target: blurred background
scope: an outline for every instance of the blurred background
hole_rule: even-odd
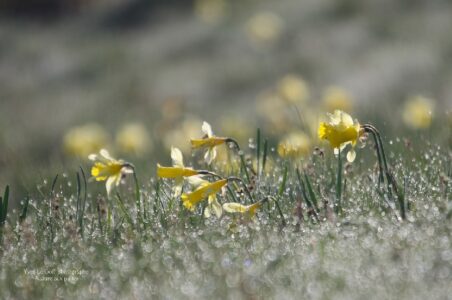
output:
[[[105,147],[117,156],[137,163],[140,174],[148,180],[154,173],[155,162],[169,163],[170,145],[179,146],[183,152],[190,153],[189,137],[201,137],[202,120],[210,122],[218,135],[233,136],[246,146],[259,126],[279,156],[301,156],[309,154],[316,144],[316,127],[320,116],[337,108],[350,112],[361,121],[377,123],[390,138],[398,136],[416,137],[422,134],[432,137],[434,142],[451,144],[452,72],[452,2],[436,0],[301,0],[258,1],[254,0],[170,0],[162,1],[140,0],[0,0],[0,188],[12,184],[14,199],[20,199],[42,182],[64,172],[72,176],[80,164],[88,170],[87,154]]]

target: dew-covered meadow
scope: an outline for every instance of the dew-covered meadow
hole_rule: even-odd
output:
[[[140,0],[110,3],[102,1],[44,1],[46,5],[19,5],[10,0],[0,4],[0,299],[436,299],[452,299],[452,41],[449,30],[452,25],[452,6],[446,1],[345,1],[315,0],[249,1],[237,2],[222,0],[171,1],[162,5]]]

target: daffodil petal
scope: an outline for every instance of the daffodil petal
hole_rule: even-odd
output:
[[[178,167],[182,168],[184,167],[183,158],[182,152],[177,148],[176,147],[172,147],[171,149],[171,153],[172,163],[174,167]]]

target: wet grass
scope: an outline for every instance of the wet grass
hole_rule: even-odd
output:
[[[254,220],[226,213],[220,218],[205,219],[202,212],[205,202],[193,214],[185,209],[179,200],[171,197],[172,181],[142,177],[138,189],[132,176],[108,199],[100,184],[85,181],[84,169],[74,171],[75,176],[63,174],[40,183],[37,192],[24,199],[19,210],[9,210],[7,220],[1,227],[1,250],[0,287],[2,298],[197,298],[300,298],[390,298],[445,299],[452,294],[452,246],[451,151],[437,145],[428,145],[425,150],[399,151],[405,147],[403,141],[393,142],[387,150],[391,173],[399,184],[399,192],[404,194],[405,203],[400,203],[396,195],[390,197],[384,186],[379,186],[380,177],[375,146],[370,139],[353,164],[344,163],[340,180],[337,175],[337,158],[326,148],[301,161],[288,161],[277,158],[274,151],[266,149],[260,131],[255,139],[260,144],[245,152],[244,162],[250,177],[248,188],[254,201],[267,199]],[[221,203],[238,201],[247,204],[251,201],[241,185],[230,184],[231,192],[217,197]],[[255,156],[263,170],[253,169],[250,163]],[[247,182],[246,172],[238,170],[235,175]],[[263,171],[268,160],[274,161],[270,172]],[[338,203],[338,182],[342,182],[340,198]],[[108,222],[108,212],[113,218]]]

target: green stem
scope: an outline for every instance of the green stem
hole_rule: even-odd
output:
[[[338,158],[338,169],[336,185],[336,200],[335,211],[337,215],[341,210],[341,206],[342,186],[342,168],[341,151],[339,147]]]
[[[226,141],[226,143],[232,143],[235,147],[237,151],[241,161],[241,164],[248,182],[250,182],[250,179],[244,156],[244,154],[239,145],[238,142],[231,138],[227,138]]]

